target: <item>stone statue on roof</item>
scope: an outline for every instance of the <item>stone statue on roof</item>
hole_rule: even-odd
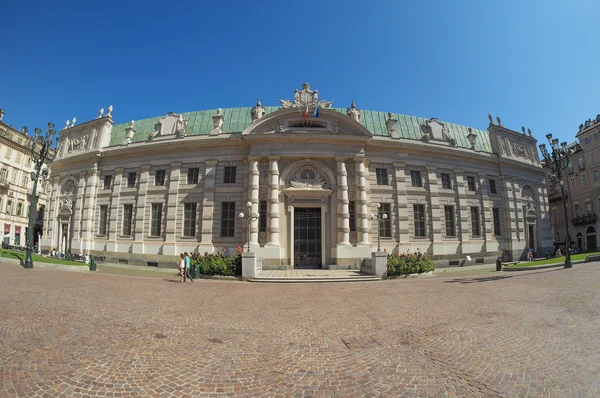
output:
[[[354,119],[356,121],[360,123],[361,119],[361,112],[356,106],[354,102],[355,101],[351,101],[351,104],[349,108],[347,108],[347,115]]]
[[[266,115],[266,111],[265,107],[261,105],[260,99],[258,99],[256,104],[251,110],[251,116],[252,122],[253,122],[260,119],[261,118]]]
[[[311,107],[319,107],[323,109],[330,109],[332,105],[333,101],[318,101],[318,90],[310,91],[310,84],[306,82],[302,84],[302,90],[294,90],[294,101],[286,100],[279,100],[283,108],[287,108],[298,107],[302,108]]]

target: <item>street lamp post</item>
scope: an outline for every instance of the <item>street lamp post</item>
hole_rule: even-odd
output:
[[[246,205],[247,205],[248,209],[248,214],[247,216],[242,212],[239,213],[239,218],[243,220],[243,219],[247,219],[247,236],[248,240],[247,247],[247,252],[250,252],[250,235],[251,221],[255,221],[259,218],[257,217],[252,217],[251,212],[252,202],[248,201]]]
[[[34,217],[36,216],[37,202],[37,185],[40,177],[46,179],[48,172],[48,168],[42,169],[44,164],[49,165],[54,159],[58,150],[58,144],[54,151],[50,151],[51,146],[55,136],[54,123],[49,122],[45,137],[42,137],[42,128],[34,128],[35,133],[31,145],[31,159],[34,164],[34,171],[31,172],[31,177],[33,184],[31,196],[27,235],[26,240],[26,257],[24,267],[28,269],[33,269],[32,253],[33,245],[33,233]]]
[[[378,210],[377,211],[377,215],[376,215],[372,213],[370,215],[371,220],[376,219],[378,220],[378,233],[377,237],[378,245],[377,251],[379,252],[381,251],[380,244],[380,237],[381,225],[388,217],[388,215],[382,212],[380,203],[377,203],[376,206]]]
[[[562,178],[562,171],[567,169],[569,165],[569,159],[570,153],[566,142],[562,142],[559,147],[559,142],[558,138],[552,138],[552,134],[546,134],[552,152],[550,154],[543,143],[539,145],[544,161],[544,165],[555,177],[559,181],[561,192],[564,210],[566,229],[565,249],[566,253],[564,268],[571,268],[572,266],[570,244],[569,222],[567,210],[567,206],[565,197],[564,182]]]

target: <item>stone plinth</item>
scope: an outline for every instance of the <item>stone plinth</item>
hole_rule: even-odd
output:
[[[242,255],[242,280],[245,281],[255,278],[258,273],[256,253],[252,252],[243,252]]]
[[[373,274],[378,277],[383,277],[387,272],[387,252],[372,252],[372,265],[371,269]]]

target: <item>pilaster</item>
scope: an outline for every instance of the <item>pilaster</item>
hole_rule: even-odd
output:
[[[73,252],[83,254],[83,222],[85,215],[85,200],[84,195],[86,188],[86,172],[79,173],[77,193],[73,206],[74,213],[73,232],[71,239]]]
[[[459,169],[455,169],[457,193],[457,214],[456,216],[459,221],[460,235],[459,234],[461,243],[459,251],[464,252],[465,246],[470,243],[470,236],[471,232],[470,221],[470,216],[466,200],[465,179],[464,174],[464,170]]]
[[[494,238],[493,221],[493,203],[490,199],[489,190],[489,184],[487,176],[485,173],[479,173],[478,176],[481,195],[480,196],[481,226],[482,236],[484,239],[484,244],[481,249],[482,252],[495,251],[499,248]]]
[[[251,157],[248,159],[249,169],[249,187],[250,189],[249,200],[252,204],[249,216],[251,219],[249,235],[249,241],[251,246],[257,247],[259,246],[258,241],[259,230],[258,226],[259,222],[259,172],[258,165],[259,157]]]
[[[82,248],[84,254],[89,254],[94,248],[94,226],[95,218],[98,213],[96,206],[96,202],[98,186],[98,174],[97,163],[85,174],[87,179],[83,202],[84,208],[82,227],[83,246]]]
[[[201,233],[200,252],[212,252],[214,247],[212,241],[214,214],[214,204],[215,184],[217,160],[207,160],[205,163],[205,173],[204,192],[202,216]]]
[[[398,220],[398,236],[399,246],[405,245],[410,249],[409,220],[409,210],[407,200],[405,165],[406,164],[397,162],[393,164],[395,172],[397,202]]]
[[[140,169],[140,173],[139,186],[137,198],[136,209],[134,217],[135,223],[134,232],[133,252],[143,254],[144,252],[144,243],[146,212],[147,191],[148,187],[150,165],[142,165]]]
[[[176,244],[178,232],[176,228],[177,220],[179,197],[179,188],[181,176],[181,170],[182,162],[176,162],[169,165],[171,166],[169,181],[169,185],[167,193],[167,203],[166,226],[166,235],[165,244],[162,252],[167,255],[178,255]],[[180,231],[179,236],[182,235]]]
[[[119,211],[121,188],[124,168],[117,168],[115,171],[112,187],[108,226],[107,225],[108,232],[107,247],[106,251],[118,252],[117,245],[117,241],[119,234],[120,227],[119,222]]]
[[[357,239],[358,243],[357,245],[370,245],[369,238],[369,222],[368,218],[369,214],[368,209],[368,199],[366,181],[366,175],[365,158],[355,158],[356,186],[358,190],[358,197],[356,201],[356,208],[359,221],[357,228],[359,234]]]
[[[444,250],[442,246],[441,221],[441,214],[439,196],[439,185],[437,175],[437,166],[427,166],[428,181],[429,187],[429,193],[428,197],[429,201],[429,206],[431,213],[431,222],[430,226],[432,233],[432,244],[431,248],[432,254],[443,254],[441,253],[436,253],[436,248]]]

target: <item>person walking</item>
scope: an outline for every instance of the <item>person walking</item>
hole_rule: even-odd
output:
[[[533,253],[531,248],[529,251],[528,249],[527,260],[527,261],[531,262],[533,259]]]
[[[184,275],[185,263],[184,255],[182,252],[180,255],[179,269],[180,273],[180,283],[186,282],[185,281],[185,273]]]
[[[184,255],[185,268],[184,279],[184,284],[186,280],[186,276],[188,279],[189,277],[190,283],[193,283],[193,279],[191,276],[190,271],[190,267],[191,263],[190,258],[187,252],[185,252]]]

